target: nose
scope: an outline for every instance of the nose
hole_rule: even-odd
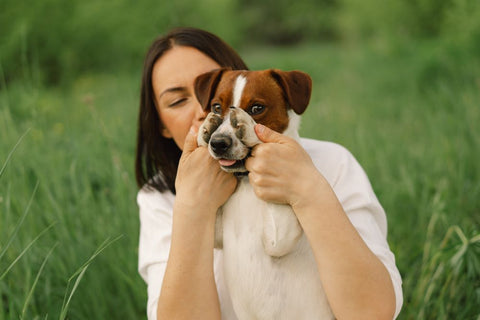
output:
[[[193,122],[199,126],[205,119],[207,114],[208,113],[204,111],[200,103],[197,102],[195,106]]]
[[[221,155],[223,154],[229,149],[232,144],[232,140],[230,137],[226,136],[216,136],[218,137],[213,137],[210,141],[210,146],[211,146],[213,153],[214,151],[217,155]]]

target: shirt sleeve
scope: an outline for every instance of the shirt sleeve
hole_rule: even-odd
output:
[[[324,146],[316,148],[306,148],[312,157],[312,159],[319,170],[325,177],[332,187],[349,219],[371,251],[376,255],[386,268],[391,278],[395,293],[396,301],[395,319],[400,312],[403,303],[402,280],[395,263],[395,257],[389,247],[387,240],[387,222],[386,215],[374,192],[369,180],[363,169],[357,161],[349,151],[343,147],[336,144],[324,142]]]
[[[171,239],[173,200],[173,195],[169,193],[161,193],[155,190],[149,190],[143,189],[138,192],[137,201],[139,207],[140,217],[139,259],[138,268],[141,276],[147,284],[148,288],[147,316],[149,320],[156,320],[156,310],[170,249]]]

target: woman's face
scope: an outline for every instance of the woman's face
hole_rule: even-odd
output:
[[[198,128],[204,119],[206,114],[202,109],[196,98],[194,90],[194,79],[201,74],[221,67],[220,65],[212,59],[195,48],[182,46],[176,46],[163,54],[154,64],[152,76],[152,83],[156,105],[163,128],[161,134],[167,138],[173,138],[179,148],[183,149],[185,138],[191,126]]]

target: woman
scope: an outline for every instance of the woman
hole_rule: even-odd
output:
[[[248,69],[243,61],[230,47],[217,37],[205,31],[189,28],[180,28],[173,31],[153,43],[147,55],[144,68],[139,118],[136,163],[137,183],[141,189],[138,195],[141,224],[139,252],[139,272],[148,285],[148,319],[236,319],[223,278],[222,269],[222,251],[214,249],[214,230],[216,211],[236,189],[236,177],[223,172],[204,147],[197,147],[196,132],[206,115],[194,95],[193,84],[195,76],[217,68]],[[291,205],[312,247],[324,289],[337,319],[392,319],[399,313],[402,303],[401,279],[386,240],[386,217],[363,170],[348,151],[333,143],[302,139],[300,144],[291,139],[257,124],[256,133],[264,143],[256,146],[246,164],[255,193],[264,200]]]

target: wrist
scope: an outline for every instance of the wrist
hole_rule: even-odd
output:
[[[312,206],[314,206],[318,200],[330,186],[324,177],[316,169],[308,172],[300,180],[303,182],[297,184],[294,190],[290,204],[295,212],[298,210]]]
[[[201,201],[197,201],[191,198],[187,199],[183,199],[182,197],[177,195],[173,208],[174,214],[180,215],[188,218],[194,220],[199,219],[202,221],[207,222],[215,221],[216,214],[218,207],[209,202]]]

